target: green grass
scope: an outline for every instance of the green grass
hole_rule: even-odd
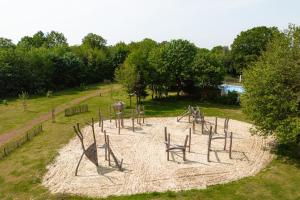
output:
[[[22,146],[0,162],[0,199],[83,199],[92,199],[87,197],[71,196],[66,194],[56,195],[52,195],[46,188],[41,185],[42,178],[46,171],[46,166],[51,163],[57,154],[57,150],[67,143],[71,138],[75,136],[72,129],[72,125],[77,122],[83,123],[97,116],[99,106],[107,117],[108,111],[108,106],[112,103],[111,94],[107,93],[100,97],[94,97],[84,102],[89,105],[90,112],[72,116],[73,117],[64,117],[63,114],[57,116],[56,123],[48,122],[44,123],[44,132],[37,136],[31,141]],[[299,187],[300,179],[299,160],[288,162],[281,159],[276,159],[265,169],[257,175],[226,184],[213,186],[205,190],[193,190],[178,192],[173,192],[141,194],[129,196],[113,197],[107,199],[125,200],[146,199],[233,199],[300,199],[300,192]],[[239,107],[225,106],[206,103],[199,103],[195,100],[189,99],[179,99],[172,98],[162,101],[152,101],[148,99],[145,103],[147,116],[175,116],[182,112],[189,104],[198,104],[206,115],[225,116],[240,120],[246,120],[244,114],[240,111]],[[124,92],[120,90],[114,90],[113,98],[117,99],[122,99],[128,105],[129,100]]]
[[[16,128],[20,128],[25,123],[30,121],[38,117],[51,111],[53,107],[56,107],[63,104],[67,104],[68,105],[71,100],[75,99],[84,95],[98,91],[100,89],[109,88],[109,86],[97,85],[88,87],[88,89],[83,91],[78,88],[74,89],[71,89],[55,93],[54,93],[52,97],[48,98],[46,96],[40,97],[35,96],[31,97],[27,100],[27,108],[25,112],[21,101],[17,99],[11,99],[8,101],[8,105],[0,104],[0,122],[1,120],[0,129],[0,135],[6,132]]]

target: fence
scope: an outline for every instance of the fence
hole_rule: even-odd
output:
[[[65,116],[70,116],[81,113],[88,112],[88,105],[86,104],[82,104],[84,105],[80,105],[72,107],[65,109]]]
[[[43,131],[42,124],[39,124],[28,131],[22,136],[15,140],[3,145],[3,146],[0,147],[0,159],[1,159],[7,156],[13,151],[28,141],[32,140],[33,137],[37,135]]]

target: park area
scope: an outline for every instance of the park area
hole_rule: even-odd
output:
[[[208,103],[198,103],[193,99],[186,98],[178,99],[171,97],[162,101],[155,101],[148,99],[144,100],[145,110],[144,122],[140,119],[140,124],[135,120],[135,131],[132,130],[132,111],[136,106],[129,107],[129,99],[119,85],[107,85],[93,86],[85,91],[74,90],[52,97],[51,101],[57,101],[61,98],[77,99],[90,94],[95,94],[81,103],[89,104],[89,111],[66,118],[64,113],[57,114],[55,123],[50,119],[42,123],[44,131],[12,152],[0,162],[0,194],[2,199],[30,198],[45,199],[79,199],[107,197],[111,199],[166,199],[170,198],[187,199],[193,198],[214,199],[224,198],[229,200],[233,194],[241,199],[256,198],[268,198],[283,199],[281,191],[286,191],[284,196],[291,199],[298,194],[298,181],[300,177],[297,161],[290,161],[272,154],[273,139],[256,136],[252,136],[249,130],[252,126],[238,106],[226,106]],[[85,155],[79,165],[77,177],[75,174],[76,167],[83,152],[81,144],[72,127],[78,122],[84,138],[84,143],[87,148],[93,143],[93,137],[91,123],[92,117],[95,121],[94,125],[97,148],[98,167]],[[170,134],[170,143],[182,145],[191,128],[191,149],[187,149],[185,162],[181,151],[170,152],[169,162],[167,158],[164,130],[164,126]],[[114,99],[122,99],[127,106],[124,112],[124,127],[116,127],[114,115],[109,121],[110,111],[109,107],[114,103]],[[206,121],[202,132],[201,124],[196,123],[193,131],[192,115],[189,122],[188,115],[177,121],[177,117],[187,110],[189,105],[198,105]],[[111,167],[105,157],[105,147],[104,130],[110,137],[111,148],[120,164],[122,159],[122,170],[119,170],[111,156]],[[233,133],[231,160],[229,156],[230,135],[228,138],[226,150],[224,150],[224,121],[229,118],[228,131]],[[210,126],[212,126],[213,137],[221,137],[212,141],[209,162],[207,158]],[[28,104],[33,111],[40,109],[35,99],[29,99]],[[7,122],[13,122],[18,113],[10,113],[11,118],[6,118]],[[103,131],[101,123],[99,128],[99,107],[103,116]],[[17,101],[9,104],[22,110],[22,105]],[[217,115],[217,134],[214,130]],[[6,108],[2,104],[1,109]],[[17,122],[14,126],[18,127]]]
[[[46,33],[39,31],[30,36],[24,36],[16,44],[10,39],[0,37],[0,200],[34,199],[73,200],[106,199],[110,200],[167,199],[247,200],[252,199],[296,200],[300,198],[300,26],[290,24],[285,30],[276,27],[258,26],[240,32],[229,47],[220,45],[209,48],[203,48],[186,39],[171,39],[159,42],[149,38],[143,40],[110,44],[102,36],[89,32],[79,44],[69,44],[63,33],[52,31]]]

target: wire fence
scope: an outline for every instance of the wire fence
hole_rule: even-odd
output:
[[[7,156],[16,149],[18,148],[25,143],[31,140],[32,140],[32,138],[41,133],[43,130],[42,124],[40,124],[27,131],[25,134],[18,138],[7,143],[0,147],[0,159],[2,159]]]
[[[74,115],[81,113],[88,112],[88,105],[86,104],[81,105],[75,106],[65,109],[65,116],[68,116],[66,117]]]

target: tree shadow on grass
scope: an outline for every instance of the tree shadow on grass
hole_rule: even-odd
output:
[[[187,109],[187,106],[190,105],[208,108],[220,109],[224,109],[239,110],[240,106],[225,105],[209,102],[204,102],[200,100],[194,98],[188,97],[182,97],[170,96],[170,97],[157,100],[146,100],[144,103],[147,109],[146,112],[152,114],[156,114],[163,111],[164,112],[170,112],[176,110],[182,110]]]
[[[280,144],[273,148],[273,153],[274,153],[279,157],[277,158],[288,164],[296,166],[298,168],[300,168],[300,144],[296,144],[294,143],[292,144]]]

